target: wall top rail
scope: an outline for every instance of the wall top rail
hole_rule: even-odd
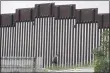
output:
[[[98,22],[99,24],[99,28],[108,28],[110,27],[109,20],[110,13],[102,14],[98,14],[98,8],[90,8],[80,9],[76,9],[76,5],[75,4],[65,5],[55,5],[55,3],[45,3],[43,4],[35,4],[35,7],[31,8],[22,8],[16,9],[16,13],[14,14],[1,14],[0,17],[0,23],[1,21],[0,25],[4,27],[7,26],[15,26],[15,24],[13,23],[17,22],[21,22],[34,21],[36,17],[37,18],[51,17],[55,17],[55,19],[71,19],[75,18],[78,24],[79,23],[94,23]]]
[[[77,9],[76,12],[76,16],[77,22],[96,22],[97,20],[98,12],[98,8],[89,8],[87,9]]]
[[[55,9],[55,18],[59,19],[70,18],[74,18],[75,16],[75,11],[76,7],[73,3],[73,5],[57,5]]]
[[[16,15],[15,21],[32,21],[33,14],[32,11],[33,13],[33,8],[23,8],[21,9],[16,9],[15,17]]]
[[[102,13],[104,14],[99,14],[98,17],[99,28],[101,29],[102,28],[110,28],[110,13]]]
[[[14,14],[10,13],[11,14],[1,14],[0,17],[1,24],[0,22],[1,26],[2,27],[6,27],[4,26],[8,27],[6,26],[12,26],[10,27],[14,26],[14,18],[15,20]]]
[[[54,3],[47,3],[45,4],[36,4],[34,10],[35,8],[34,12],[35,10],[34,17],[49,17],[54,16],[54,10],[55,6]]]

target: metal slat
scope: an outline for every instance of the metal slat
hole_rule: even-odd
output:
[[[39,25],[40,21],[39,23],[40,19],[39,17],[38,20],[38,34],[37,45],[37,58],[39,55],[39,45],[40,43],[39,44],[40,38],[40,23]]]
[[[13,48],[11,49],[13,49],[12,54],[12,58],[14,58],[14,53],[15,55],[14,51],[16,51],[14,49],[15,47],[16,35],[15,27],[13,27],[13,45],[12,43]],[[11,63],[13,63],[12,61]],[[13,69],[12,68],[12,70],[13,70]]]
[[[98,23],[96,23],[96,48],[98,48],[98,42],[99,44],[98,39],[99,35],[98,37],[99,30],[98,27]]]
[[[8,52],[8,57],[10,57],[10,52],[11,48],[10,47],[11,39],[10,35],[11,31],[10,32],[11,28],[9,26],[8,31],[9,31],[8,34],[8,43],[7,41],[8,44],[8,48],[7,46],[8,51],[7,54]]]
[[[72,20],[68,19],[68,68],[70,65],[70,52],[71,54],[70,49],[70,45],[71,47],[70,41],[70,37],[71,39],[70,34],[70,29],[71,31],[70,22]]]
[[[94,25],[94,30],[95,28],[94,33],[94,46],[93,51],[95,47],[96,49],[97,47],[97,22],[95,22]],[[93,58],[92,63],[94,60],[94,55],[93,53]]]
[[[29,29],[28,24],[28,22],[26,20],[25,24],[24,28],[25,26],[24,32],[25,36],[24,34],[24,46],[23,57],[25,58],[24,62],[22,58],[22,67],[23,65],[23,64],[27,64],[28,63],[27,58],[28,48],[26,47],[30,45],[28,45],[29,38],[27,37],[29,37],[28,33],[29,33],[28,27]],[[25,72],[25,69],[24,70]]]
[[[4,51],[3,47],[4,43],[4,30],[2,26],[1,29],[1,36],[2,34],[1,41],[1,47],[0,45],[1,49],[1,58],[5,57],[4,56]],[[1,59],[1,72],[3,70],[2,66],[4,65],[4,61],[5,60]]]
[[[69,32],[69,25],[68,27],[69,23],[69,19],[67,19],[67,25],[66,23],[67,27],[67,45],[66,58],[66,65],[68,68],[69,62],[68,56],[69,54],[69,50],[68,46],[69,46],[68,42]]]
[[[52,62],[53,60],[55,49],[55,20],[53,16],[52,21],[53,21],[52,28],[53,33],[52,34],[52,57],[51,55],[52,58]],[[53,63],[51,62],[52,63],[52,67],[53,67]]]
[[[74,66],[73,65],[73,62],[72,64],[73,61],[73,57],[72,59],[73,54],[72,50],[73,52],[73,31],[72,33],[73,29],[73,23],[74,19],[71,19],[70,24],[70,57],[69,57],[70,59],[69,63],[70,61],[70,67]]]
[[[89,34],[89,24],[91,23],[87,22],[87,28],[86,26],[87,30],[86,37],[87,38],[86,43],[86,64],[84,65],[88,65],[89,64],[89,60],[90,56],[89,54],[91,54],[87,52],[91,49],[87,47],[89,47],[89,39],[90,41]]]
[[[64,53],[63,51],[64,60],[63,58],[64,62],[63,61],[64,65],[62,66],[66,67],[66,59],[65,54],[66,56],[65,52],[66,52],[65,46],[66,48],[66,41],[65,43],[66,39],[66,19],[64,19],[64,25],[62,26],[64,26],[63,30],[65,31],[63,31],[64,33],[63,37],[64,36],[63,40],[64,38],[64,43],[63,47]]]
[[[45,66],[48,67],[48,38],[49,32],[48,27],[49,29],[48,21],[49,23],[49,18],[47,16],[46,21],[47,24],[46,25],[47,30],[46,28],[46,39],[45,37],[46,41],[46,46],[45,49],[46,47],[45,52],[46,52],[45,59]]]
[[[31,37],[31,44],[30,42],[31,46],[31,49],[30,47],[31,51],[31,57],[34,58],[33,55],[34,51],[33,53],[33,37],[34,39],[33,32],[34,34],[33,29],[34,31],[33,26],[33,21],[30,22],[31,28],[31,35],[30,33]],[[33,60],[32,58],[32,62],[35,62]],[[29,61],[28,64],[29,66]],[[30,58],[30,57],[29,56],[29,58]]]
[[[92,29],[91,34],[92,32],[91,37],[91,45],[90,56],[90,62],[91,64],[92,57],[92,53],[91,52],[93,52],[94,45],[93,44],[94,40],[93,42],[94,31],[93,22],[91,28]]]
[[[0,51],[1,49],[0,58],[1,60],[2,55],[3,51],[2,53],[3,50],[1,45],[3,45],[3,33],[2,35],[3,31],[2,33],[2,28],[0,28]],[[0,66],[2,66],[1,63]],[[1,62],[1,61],[0,60],[0,62]]]
[[[11,54],[11,27],[9,27],[9,37],[8,48],[8,53],[9,57],[11,57],[10,52]],[[9,64],[11,64],[11,61],[10,63],[11,59],[9,59]]]
[[[31,45],[31,35],[32,37],[31,32],[31,22],[27,22],[27,28],[28,38],[25,40],[28,40],[27,46],[26,50],[27,48],[27,52],[25,53],[27,53],[26,58],[26,64],[29,65],[28,57],[29,58],[33,57],[31,55],[32,51],[30,50],[32,50]]]
[[[45,67],[45,50],[46,52],[45,48],[46,44],[45,43],[46,42],[45,37],[46,29],[45,31],[46,27],[46,24],[45,26],[46,20],[46,18],[44,18],[43,21],[44,33],[44,42],[43,41],[44,45],[42,48],[43,48],[43,67]],[[42,43],[42,45],[43,45],[43,44]]]
[[[22,43],[23,39],[22,41],[23,35],[22,36],[23,32],[22,29],[24,28],[22,27],[23,23],[20,22],[20,48],[19,46],[20,50],[20,57],[22,57],[22,47],[23,41]]]
[[[82,24],[80,24],[80,47],[79,45],[80,51],[79,59],[80,61],[80,66],[82,66],[82,62],[83,62],[81,58],[82,58],[82,34],[83,36],[82,31]]]
[[[96,42],[97,44],[96,37],[97,37],[96,34],[97,30],[96,32],[96,27],[97,23],[93,23],[94,27],[93,25],[94,30],[93,28],[94,32],[93,39],[93,46],[94,44],[91,54],[92,54],[92,58],[91,59],[90,64],[92,64],[94,60],[94,53],[93,55],[94,48],[97,48],[96,44],[97,46]]]
[[[5,28],[6,31],[5,36],[6,41],[5,39],[5,47],[4,45],[5,49],[5,53],[4,53],[6,58],[7,54],[7,35],[8,37],[7,33],[8,35],[8,30],[6,26],[6,30]]]
[[[77,62],[78,58],[77,60],[78,56],[77,58],[78,52],[78,24],[76,24],[75,37],[76,37],[75,40],[75,51],[76,49],[75,53],[76,51],[75,56],[75,65],[78,66],[78,62],[77,64],[78,60]]]
[[[82,38],[81,47],[82,50],[81,55],[81,66],[83,66],[83,61],[84,63],[83,57],[84,51],[83,53],[84,47],[83,49],[84,44],[83,46],[84,42],[83,43],[84,39],[83,41],[84,37],[84,33],[83,35],[84,31],[84,24],[81,24],[81,30],[82,28],[81,32],[82,30],[81,34],[82,32],[81,37],[82,37],[81,40]]]
[[[33,41],[33,59],[35,58],[36,50],[36,45],[35,47],[36,43],[36,34],[35,29],[36,31],[36,18],[33,22],[33,38],[34,36]],[[33,61],[34,61],[35,60],[33,60]]]
[[[90,54],[89,56],[90,52],[90,31],[91,27],[90,29],[91,24],[89,23],[87,23],[88,27],[87,29],[88,33],[87,38],[88,36],[87,41],[87,64],[89,64],[90,60]]]
[[[63,43],[63,25],[64,27],[63,22],[64,24],[63,20],[65,19],[62,19],[61,24],[61,34],[62,32],[61,37],[61,49],[60,47],[61,53],[61,66],[62,68],[64,63],[63,62],[63,50],[64,52]]]
[[[19,25],[19,35],[18,33],[19,38],[18,43],[19,41],[18,45],[19,43],[18,50],[18,56],[16,57],[20,57],[20,42],[21,44],[20,39],[21,28],[20,25],[21,27],[20,23],[20,21],[18,25]]]
[[[35,47],[34,48],[35,44],[34,45],[35,41],[34,43],[35,37],[35,21],[32,21],[32,44],[31,42],[32,46],[32,56],[34,59],[34,55]]]
[[[50,50],[50,67],[52,67],[52,61],[53,55],[52,50],[53,52],[53,32],[54,34],[53,29],[54,20],[53,19],[55,18],[51,17],[51,21],[50,28],[50,45],[51,43]]]
[[[14,63],[16,66],[16,58],[15,60],[16,56],[16,49],[19,49],[15,46],[17,46],[17,35],[18,37],[17,32],[17,28],[18,24],[16,22],[15,32],[15,36],[14,41],[15,39],[14,45],[14,49],[13,47],[14,51],[14,57],[13,57],[15,61]]]
[[[42,55],[41,55],[44,59],[44,31],[45,29],[44,28],[45,24],[44,26],[45,21],[44,23],[45,18],[42,18],[42,29],[43,27],[42,34],[42,46],[41,44],[42,48]],[[44,62],[44,61],[43,60],[43,62]]]
[[[49,68],[51,65],[51,61],[52,49],[52,36],[51,38],[52,34],[52,20],[53,22],[52,17],[50,17],[49,22],[49,34],[50,32],[49,37]]]
[[[66,27],[66,33],[65,37],[66,35],[65,40],[65,68],[67,65],[67,26],[68,24],[66,19],[65,29]]]
[[[76,53],[77,55],[76,50],[76,39],[77,35],[76,37],[77,31],[76,33],[77,30],[77,24],[73,24],[76,26],[76,28],[74,28],[74,66],[76,66]]]
[[[40,28],[39,35],[39,56],[37,57],[41,57],[41,53],[42,55],[41,51],[42,39],[42,18],[40,18],[39,21]]]
[[[87,49],[88,51],[87,47],[88,35],[88,29],[87,31],[88,27],[88,23],[86,23],[86,31],[85,29],[86,34],[85,37],[86,35],[85,41],[86,39],[85,46],[85,54],[86,52],[85,57],[85,65],[86,65],[88,61],[87,60]]]
[[[21,38],[22,36],[21,41],[22,39],[21,48],[22,48],[21,53],[21,57],[23,57],[24,47],[25,49],[25,43],[24,45],[25,41],[25,37],[24,39],[25,35],[24,30],[25,29],[24,25],[25,27],[25,22],[23,22],[21,26],[22,28],[22,32],[21,36],[22,34]],[[21,62],[22,64],[22,59]]]
[[[63,35],[62,39],[63,37],[62,42],[62,67],[64,67],[64,62],[65,58],[64,60],[65,55],[64,57],[65,53],[64,53],[65,41],[65,19],[63,19],[62,22],[62,37]]]
[[[85,57],[84,53],[85,54],[84,50],[85,46],[84,48],[85,36],[85,23],[83,23],[83,32],[84,30],[83,35],[83,66],[84,64],[84,60],[85,62],[84,55]]]
[[[79,24],[79,47],[78,45],[79,51],[79,56],[78,61],[80,67],[81,65],[81,52],[82,50],[80,46],[81,46],[81,24]]]
[[[48,63],[49,59],[49,18],[48,16],[47,25],[47,48],[46,53],[47,51],[47,56],[46,59],[47,57],[46,63],[49,68],[49,61]]]
[[[24,50],[23,52],[24,48],[24,36],[25,38],[24,33],[24,29],[26,28],[22,26],[25,26],[25,22],[22,22],[20,23],[21,27],[21,35],[20,33],[21,37],[20,36],[21,40],[20,38],[21,42],[21,48],[20,46],[21,50],[20,52],[21,56],[21,59],[20,64],[23,64],[23,58],[22,60],[23,54]]]
[[[56,20],[55,25],[56,25],[55,29],[56,27],[55,31],[56,29],[56,34],[54,35],[56,35],[55,39],[56,37],[55,41],[56,39],[55,48],[56,49],[55,52],[56,50],[54,57],[57,53],[58,55],[58,47],[57,49],[58,45],[57,43],[58,41],[58,27],[59,29],[58,24],[58,20]],[[58,62],[58,61],[57,60],[57,62]]]
[[[38,30],[38,26],[37,22],[38,24],[38,19],[36,17],[35,22],[35,42],[34,40],[35,44],[35,50],[34,54],[35,52],[34,57],[37,57],[37,42],[38,38],[37,40],[38,36],[37,37]]]
[[[16,41],[17,39],[17,44],[15,45],[17,45],[15,49],[16,49],[16,50],[15,54],[16,52],[16,57],[19,57],[19,29],[20,31],[19,25],[19,21],[17,24],[17,30],[16,28],[17,32],[17,36]],[[17,64],[17,58],[16,60],[16,66]]]
[[[41,22],[40,25],[42,25],[41,28],[41,37],[40,35],[41,39],[41,43],[40,48],[41,50],[40,57],[44,56],[42,55],[43,53],[43,47],[42,49],[43,41],[42,43],[43,37],[43,18],[41,18]]]
[[[27,22],[27,36],[28,36],[26,40],[27,40],[27,44],[25,54],[26,52],[26,58],[31,57],[31,47],[30,49],[31,43],[30,45],[31,41],[30,42],[31,38],[30,36],[31,28],[30,30],[31,27],[29,22]],[[27,62],[28,64],[28,61]]]
[[[45,48],[44,53],[44,68],[47,66],[46,61],[47,52],[46,54],[47,47],[46,49],[47,45],[47,27],[48,21],[47,23],[48,19],[49,18],[45,18],[45,45],[44,50]]]
[[[56,51],[57,49],[57,54],[60,55],[59,44],[60,46],[60,37],[59,39],[60,35],[60,20],[57,20],[57,25],[58,25],[57,29],[58,27],[57,38],[57,46]],[[58,62],[57,60],[58,64],[57,66],[61,65],[60,64],[60,57],[58,57]]]
[[[33,71],[35,71],[36,67],[36,45],[35,47],[36,43],[36,31],[35,33],[36,27],[36,18],[33,22]]]
[[[85,32],[84,30],[85,34],[85,38],[84,47],[84,66],[86,63],[86,55],[87,55],[86,53],[87,49],[86,51],[87,47],[86,49],[87,40],[86,42],[87,38],[86,40],[87,36],[87,31],[86,33],[87,29],[87,28],[86,24],[87,25],[85,22],[84,26],[85,24],[85,30],[84,28]]]
[[[1,48],[1,42],[3,42],[1,41],[2,40],[2,28],[0,27],[0,72],[1,72],[1,57],[2,57],[2,53],[1,52],[2,51],[2,48]],[[1,22],[1,17],[0,17],[0,22]],[[0,24],[0,25],[2,25]],[[1,16],[1,15],[0,15]]]
[[[80,65],[79,60],[79,56],[80,58],[79,53],[80,50],[79,45],[79,39],[80,35],[79,37],[80,30],[79,32],[80,28],[79,30],[80,24],[77,24],[77,28],[78,26],[77,31],[77,46],[76,51],[77,49],[77,55],[76,53],[77,57],[77,65],[78,67]]]
[[[59,24],[60,26],[60,32],[59,37],[60,35],[59,39],[60,37],[59,41],[60,39],[59,46],[59,61],[60,65],[58,66],[61,66],[62,62],[62,28],[63,24],[62,26],[62,21],[61,19]]]
[[[76,26],[76,20],[74,18],[73,20],[73,29],[72,33],[73,31],[73,43],[72,41],[73,45],[72,43],[73,47],[72,49],[73,55],[72,59],[73,58],[72,62],[73,60],[72,64],[73,63],[74,66],[75,64],[75,29],[76,27],[74,27],[75,26]]]
[[[18,47],[19,43],[19,22],[17,22],[16,26],[17,24],[16,29],[16,40],[17,44],[16,42],[16,48],[14,48],[15,50],[15,58],[17,58],[19,54],[19,50],[18,52],[19,48],[18,49],[19,45]],[[15,64],[17,67],[17,59],[15,59]]]

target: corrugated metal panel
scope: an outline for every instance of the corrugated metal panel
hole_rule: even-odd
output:
[[[90,8],[88,9],[77,9],[76,12],[76,18],[78,22],[96,22],[97,21],[98,9],[96,8]]]
[[[108,14],[99,14],[98,19],[99,27],[100,29],[105,28],[110,28],[110,13]]]
[[[45,4],[39,4],[35,5],[35,17],[46,17],[51,16],[49,17],[53,16],[54,10],[54,3],[49,3]]]
[[[32,10],[34,9],[30,8],[25,8],[23,9],[17,9],[16,11],[16,15],[15,13],[16,17],[16,21],[32,21],[32,14],[33,16]]]
[[[4,27],[12,26],[12,25],[14,21],[13,20],[13,16],[12,15],[14,14],[1,14],[1,26]]]
[[[75,5],[57,5],[55,8],[55,17],[58,19],[71,18],[73,18],[75,15]]]

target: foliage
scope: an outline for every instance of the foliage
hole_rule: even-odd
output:
[[[101,43],[100,47],[96,48],[94,51],[95,60],[94,63],[94,71],[97,72],[105,72],[103,73],[109,72],[109,66],[110,60],[109,62],[110,53],[109,55],[110,49],[109,45],[110,43],[110,38],[109,40],[110,31],[109,30],[105,30],[101,35]]]

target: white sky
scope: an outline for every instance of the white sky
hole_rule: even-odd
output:
[[[5,1],[1,1],[1,14],[6,13],[15,13],[15,10],[18,8],[26,8],[30,7],[28,8],[33,7],[36,5],[34,4],[47,3],[53,3],[54,2],[56,6],[57,5],[70,4],[76,4],[76,9],[89,8],[98,8],[98,13],[109,13],[109,1]]]

